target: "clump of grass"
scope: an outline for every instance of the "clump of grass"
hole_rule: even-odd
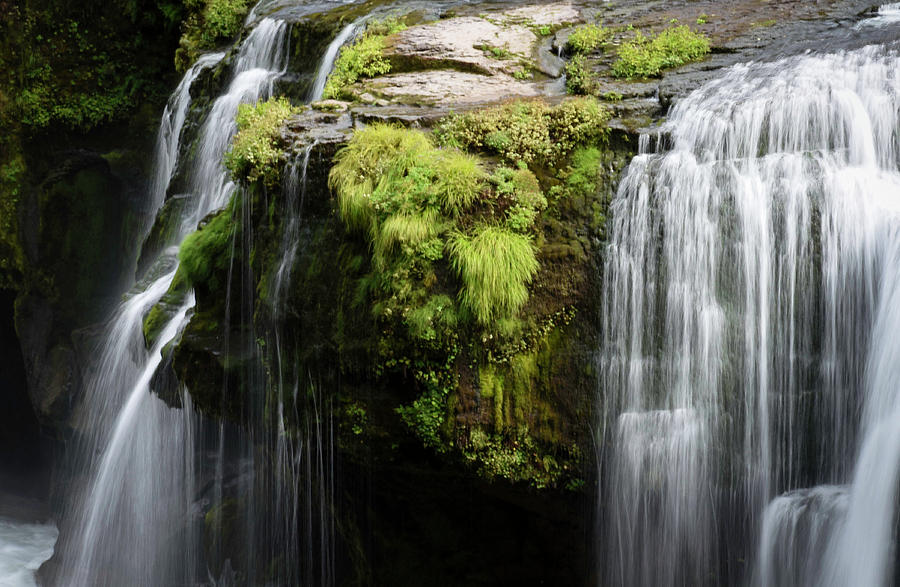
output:
[[[324,97],[328,99],[335,99],[344,97],[346,88],[361,79],[387,74],[391,71],[391,64],[383,55],[385,37],[405,29],[406,25],[400,20],[394,18],[370,21],[364,33],[352,44],[342,48],[324,89]]]
[[[335,163],[329,175],[329,185],[338,197],[339,208],[342,219],[351,230],[369,231],[375,218],[375,209],[372,198],[376,187],[389,172],[398,173],[398,161],[413,161],[417,153],[430,152],[433,148],[427,137],[421,131],[409,131],[393,125],[376,124],[356,132],[353,139],[335,155]]]
[[[634,39],[623,44],[618,50],[618,59],[613,65],[612,70],[613,76],[630,79],[660,76],[662,70],[680,66],[699,59],[710,52],[709,38],[704,35],[693,31],[685,25],[669,27],[651,39],[638,32]]]
[[[377,267],[384,269],[388,267],[392,253],[401,252],[406,256],[412,256],[416,254],[418,246],[435,238],[441,230],[442,226],[439,216],[434,210],[427,210],[420,213],[399,213],[391,215],[380,225],[373,236],[373,258]]]
[[[577,146],[585,142],[605,140],[608,130],[606,126],[610,113],[594,98],[581,98],[567,101],[553,107],[540,100],[514,102],[483,110],[446,118],[436,129],[435,134],[439,144],[499,155],[504,161],[513,164],[542,164],[553,165]]]
[[[496,320],[517,314],[528,300],[527,284],[531,282],[539,266],[531,239],[500,226],[482,225],[471,237],[461,233],[455,234],[450,245],[453,266],[462,280],[461,302],[463,306],[481,325],[488,325]]]
[[[440,156],[439,167],[440,173],[436,179],[434,189],[442,210],[453,217],[457,217],[471,207],[481,194],[487,175],[478,157],[454,149],[443,151]]]
[[[301,111],[301,108],[292,106],[285,97],[280,97],[258,102],[254,105],[244,104],[239,105],[236,119],[238,131],[233,140],[232,147],[225,155],[225,164],[235,179],[245,179],[252,183],[261,180],[269,187],[273,187],[280,179],[282,168],[281,161],[284,155],[284,150],[281,137],[281,130],[287,118]]]
[[[600,25],[592,24],[588,24],[577,27],[571,34],[566,43],[566,51],[573,54],[586,54],[594,52],[605,47],[611,36],[611,32]]]

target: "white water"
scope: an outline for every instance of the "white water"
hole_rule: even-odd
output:
[[[341,48],[357,35],[362,27],[365,19],[359,19],[344,27],[333,41],[329,44],[316,72],[316,76],[309,94],[311,103],[322,99],[327,80],[333,69]]]
[[[200,545],[191,516],[195,495],[195,419],[188,395],[182,394],[183,409],[172,409],[150,391],[150,381],[162,360],[162,348],[179,334],[194,303],[191,293],[165,325],[152,349],[146,351],[142,331],[142,319],[167,291],[175,274],[177,246],[167,249],[114,315],[98,348],[98,359],[79,409],[79,425],[83,432],[74,466],[89,473],[84,489],[76,493],[63,527],[69,538],[61,555],[58,585],[156,585],[197,582]],[[192,173],[192,204],[183,219],[176,245],[210,212],[225,205],[234,189],[222,164],[222,156],[236,128],[234,120],[238,105],[270,95],[273,82],[285,69],[287,24],[264,18],[245,40],[235,60],[233,78],[226,92],[215,101],[199,134],[199,147]],[[190,104],[189,87],[202,69],[220,61],[221,55],[204,56],[185,76],[163,117],[153,198],[160,199],[174,171],[185,117]]]
[[[802,57],[772,64],[738,66],[676,105],[663,131],[671,135],[671,151],[635,157],[612,205],[612,229],[605,270],[601,386],[605,448],[601,507],[605,513],[604,583],[631,585],[698,585],[743,582],[753,573],[738,561],[757,560],[756,580],[762,585],[886,585],[893,565],[892,537],[900,462],[900,303],[900,57],[882,48],[871,47],[850,53]],[[830,490],[831,484],[848,484],[849,490]]]
[[[51,557],[58,534],[56,527],[52,524],[44,524],[26,523],[0,518],[0,585],[7,587],[37,587],[34,574],[43,562]]]

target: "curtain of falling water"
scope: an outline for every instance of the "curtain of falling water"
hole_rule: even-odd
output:
[[[200,545],[189,524],[195,489],[194,468],[195,424],[188,396],[184,398],[184,410],[173,410],[149,392],[150,381],[162,358],[162,347],[178,334],[194,301],[190,294],[165,327],[153,349],[145,350],[141,326],[145,313],[164,295],[175,274],[177,246],[165,250],[146,276],[137,285],[110,321],[98,348],[99,360],[78,411],[78,427],[85,432],[75,451],[76,466],[89,472],[84,488],[74,493],[63,528],[67,535],[56,579],[60,585],[157,585],[196,581]],[[220,160],[235,129],[234,118],[238,104],[269,95],[274,79],[285,69],[287,23],[264,18],[247,37],[235,60],[233,78],[225,93],[216,100],[200,132],[199,147],[193,171],[191,200],[174,243],[179,243],[206,214],[225,205],[234,189]],[[190,87],[201,71],[218,63],[222,53],[201,57],[176,90],[163,117],[158,144],[153,201],[160,204],[175,168],[182,128],[190,101]]]
[[[676,105],[664,130],[671,150],[636,156],[612,206],[612,224],[604,277],[603,334],[600,359],[603,439],[601,564],[604,583],[630,585],[692,585],[738,583],[749,579],[760,533],[758,580],[765,585],[835,584],[880,585],[891,569],[890,548],[896,498],[898,419],[891,416],[898,403],[900,342],[885,333],[897,310],[887,302],[897,296],[896,255],[900,225],[900,124],[900,61],[895,50],[872,46],[859,51],[734,68]],[[830,562],[822,576],[817,574],[826,555]]]

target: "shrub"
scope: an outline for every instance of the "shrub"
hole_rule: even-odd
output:
[[[566,89],[568,94],[575,95],[592,95],[597,91],[598,85],[596,80],[591,71],[587,69],[585,59],[582,55],[577,54],[567,63],[564,70],[566,77]]]
[[[608,138],[609,130],[607,124],[610,117],[610,111],[594,98],[589,97],[571,99],[561,103],[550,111],[547,122],[548,132],[557,158],[564,157],[580,146],[605,143]]]
[[[552,165],[578,145],[595,140],[604,140],[607,133],[608,111],[593,97],[566,101],[552,108],[542,101],[518,101],[483,110],[446,118],[435,130],[436,140],[445,145],[497,154],[507,162],[515,164],[542,163]]]
[[[240,104],[236,118],[238,131],[233,140],[232,148],[225,154],[225,165],[236,179],[246,178],[250,182],[261,180],[270,188],[279,181],[282,169],[281,161],[284,151],[281,142],[281,130],[286,119],[293,114],[300,112],[301,108],[292,106],[285,97],[281,97],[257,102],[257,105]]]
[[[530,239],[499,226],[483,225],[477,229],[475,235],[471,237],[457,232],[450,245],[452,263],[463,283],[460,296],[463,307],[472,314],[480,324],[487,325],[495,320],[515,315],[528,300],[527,284],[530,283],[538,268],[534,247]]]
[[[202,51],[214,48],[217,44],[232,38],[240,32],[245,17],[249,10],[251,4],[250,0],[192,0],[184,3],[188,11],[182,26],[183,31],[175,58],[177,71],[184,71],[193,63]]]
[[[207,0],[203,13],[204,26],[201,34],[204,44],[208,47],[213,46],[217,41],[234,37],[240,30],[244,18],[249,10],[251,0]]]
[[[381,21],[372,21],[368,24],[365,32],[352,44],[342,48],[324,89],[324,97],[328,99],[343,98],[346,87],[356,82],[361,78],[374,77],[388,73],[391,69],[391,64],[383,55],[385,37],[405,29],[405,25],[397,19],[388,19]]]
[[[587,24],[577,27],[571,34],[566,43],[566,50],[571,53],[578,54],[584,54],[593,52],[605,46],[610,37],[611,32],[599,25],[591,24]]]
[[[710,51],[709,38],[702,34],[693,32],[689,27],[682,25],[668,28],[651,39],[638,32],[634,39],[622,45],[618,51],[618,59],[613,65],[612,71],[614,76],[624,78],[654,77],[660,75],[662,70],[679,66],[699,59]]]

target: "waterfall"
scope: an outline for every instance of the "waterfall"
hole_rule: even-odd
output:
[[[601,561],[604,583],[631,585],[736,584],[752,578],[764,585],[883,585],[890,578],[900,449],[900,347],[890,340],[900,328],[900,94],[900,60],[895,49],[872,46],[852,52],[797,57],[777,62],[735,66],[676,105],[663,129],[671,149],[640,153],[629,166],[611,208],[611,227],[603,283],[600,397],[601,407]]]
[[[87,471],[83,489],[75,492],[67,509],[62,532],[68,536],[61,554],[56,580],[59,585],[131,585],[194,584],[198,579],[199,538],[193,528],[198,425],[187,394],[182,394],[183,410],[172,409],[149,391],[151,379],[162,360],[162,349],[180,333],[194,303],[192,294],[187,296],[174,316],[170,318],[152,349],[146,350],[141,325],[147,311],[163,297],[175,276],[177,245],[165,250],[111,318],[98,345],[96,362],[77,413],[78,429],[84,432],[72,458],[73,470]],[[285,70],[287,54],[287,24],[281,20],[263,19],[246,38],[235,57],[231,81],[225,93],[214,102],[203,123],[191,174],[191,201],[173,245],[179,244],[204,216],[226,204],[234,190],[221,159],[236,128],[234,120],[238,105],[270,95],[274,80]],[[155,180],[151,197],[160,204],[176,167],[184,121],[190,106],[190,87],[200,73],[222,60],[222,53],[203,56],[186,74],[166,108],[160,127]]]
[[[352,39],[357,34],[364,24],[365,19],[358,19],[344,27],[333,41],[329,44],[316,72],[315,78],[309,96],[309,101],[314,102],[322,99],[327,80],[333,68],[339,54],[340,49]]]

